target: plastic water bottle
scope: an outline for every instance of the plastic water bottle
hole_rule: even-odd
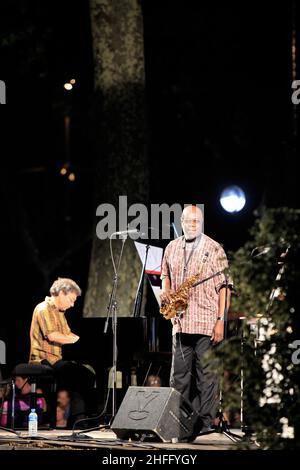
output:
[[[38,424],[38,417],[36,411],[35,413],[35,409],[31,409],[31,411],[28,418],[28,435],[31,436],[37,436]]]

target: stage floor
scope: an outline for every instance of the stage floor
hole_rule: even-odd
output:
[[[216,432],[207,435],[199,436],[193,442],[187,443],[172,443],[124,441],[119,440],[113,431],[105,429],[82,434],[76,440],[71,438],[71,431],[67,430],[55,430],[39,431],[37,438],[29,438],[27,432],[20,431],[18,436],[0,429],[0,450],[37,449],[45,450],[54,449],[70,450],[83,449],[113,449],[127,451],[143,450],[148,452],[175,450],[181,451],[188,450],[200,451],[217,450],[231,450],[236,448],[236,444],[229,439],[226,435]],[[242,437],[242,432],[236,429],[231,431]]]

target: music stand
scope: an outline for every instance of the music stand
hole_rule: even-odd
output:
[[[133,311],[133,317],[141,317],[141,306],[143,297],[144,283],[146,265],[147,263],[148,253],[150,246],[148,243],[146,246],[142,269],[136,294]]]

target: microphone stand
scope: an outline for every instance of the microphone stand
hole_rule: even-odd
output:
[[[286,267],[286,263],[285,259],[292,245],[288,244],[286,250],[281,253],[280,258],[280,259],[277,264],[280,265],[277,275],[275,279],[276,282],[280,281],[283,274],[284,274]],[[267,314],[269,314],[271,308],[275,298],[276,297],[277,287],[273,287],[273,288],[270,295],[268,304],[266,310]]]
[[[146,247],[145,256],[143,261],[143,265],[137,290],[137,291],[134,304],[133,313],[133,317],[141,317],[141,307],[143,295],[144,285],[145,272],[148,254],[148,252],[150,247],[147,243]]]
[[[12,395],[12,400],[11,419],[11,427],[9,428],[4,426],[0,426],[0,430],[1,430],[12,433],[19,437],[20,437],[20,433],[16,431],[15,430],[15,404],[16,396],[15,383],[14,378],[11,379]],[[9,382],[3,381],[7,383]]]
[[[222,389],[220,390],[219,409],[217,416],[219,419],[218,429],[214,430],[209,430],[199,434],[202,435],[212,434],[215,432],[219,432],[229,438],[232,442],[236,443],[243,438],[242,437],[230,431],[227,420],[225,419],[222,407],[223,397]],[[224,320],[224,337],[223,341],[227,339],[228,333],[228,313],[229,309],[228,294],[228,288],[229,290],[228,281],[228,275],[224,270],[215,274],[209,277],[211,278],[223,272],[225,277],[225,301],[223,314]],[[208,279],[207,277],[204,281]]]
[[[288,243],[285,250],[281,253],[279,257],[279,261],[277,261],[277,263],[280,267],[276,276],[275,281],[276,283],[280,281],[283,274],[284,274],[286,267],[286,261],[285,259],[288,254],[291,247],[292,246]],[[274,286],[276,287],[273,287],[269,297],[269,300],[266,307],[266,314],[264,314],[268,317],[270,315],[270,311],[277,293],[278,286]],[[258,318],[257,325],[256,339],[255,350],[263,340],[260,335],[261,323],[262,318]],[[268,252],[263,250],[260,254],[264,254]],[[259,255],[254,256],[255,257]]]
[[[113,420],[116,414],[116,391],[117,385],[116,381],[117,377],[117,321],[118,317],[117,312],[117,297],[116,297],[118,282],[118,275],[122,257],[125,242],[127,238],[127,234],[122,234],[122,244],[117,266],[117,268],[115,264],[112,249],[112,238],[115,233],[110,235],[110,247],[112,262],[114,270],[113,286],[111,292],[107,309],[107,315],[104,330],[105,335],[107,332],[109,320],[111,317],[112,323],[113,344],[112,347],[113,354],[112,377],[112,416],[111,421]]]
[[[220,403],[218,415],[219,421],[218,428],[219,432],[227,437],[233,442],[237,442],[242,439],[242,436],[231,432],[227,421],[224,416],[222,404],[223,400],[223,394],[221,389],[220,391]],[[224,317],[224,337],[223,341],[226,341],[228,336],[228,313],[229,309],[228,294],[228,288],[229,290],[228,281],[228,274],[224,271],[225,281],[225,294]]]

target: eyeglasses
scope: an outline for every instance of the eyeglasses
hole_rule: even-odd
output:
[[[202,220],[200,219],[182,219],[182,222],[185,223],[193,223],[198,224],[202,222]]]

